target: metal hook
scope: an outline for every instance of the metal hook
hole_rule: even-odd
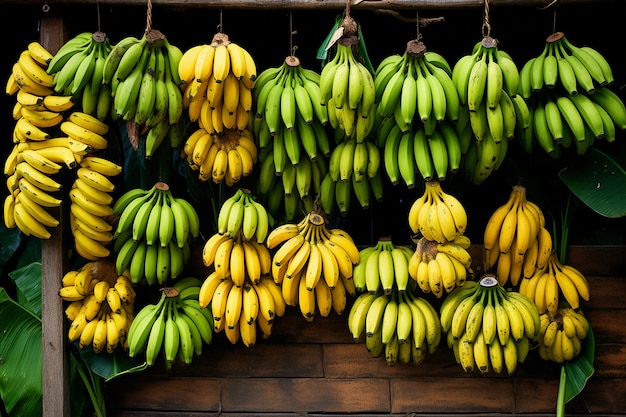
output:
[[[47,2],[44,2],[43,7],[42,5],[42,10],[44,13],[48,13],[50,11],[50,7]]]

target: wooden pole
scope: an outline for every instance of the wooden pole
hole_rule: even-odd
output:
[[[265,10],[286,9],[294,10],[301,9],[311,9],[340,10],[344,9],[346,4],[345,0],[265,0],[261,1],[253,0],[152,0],[153,5],[176,8],[217,8]],[[392,9],[435,9],[472,8],[483,7],[484,0],[351,0],[351,7],[361,10]],[[548,7],[553,4],[554,0],[490,0],[491,6],[523,6]],[[100,4],[107,5],[132,6],[145,6],[145,0],[100,0]],[[558,4],[580,4],[598,2],[598,0],[558,0]],[[80,0],[55,0],[54,4],[68,4],[85,3]],[[19,4],[41,4],[41,0],[21,0]],[[602,0],[602,3],[616,3],[621,0]]]
[[[64,270],[63,229],[63,209],[59,207],[54,214],[61,221],[57,227],[51,229],[51,238],[42,241],[42,367],[43,416],[55,416],[64,417],[70,415],[69,398],[69,359],[67,350],[65,318],[64,314],[63,301],[58,295]],[[59,17],[46,16],[41,20],[40,43],[54,54],[62,46],[64,39],[64,24],[63,19]]]

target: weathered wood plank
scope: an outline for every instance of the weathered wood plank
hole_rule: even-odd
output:
[[[389,379],[379,378],[330,380],[323,378],[289,378],[269,379],[247,378],[230,378],[222,381],[222,410],[232,412],[280,412],[284,411],[293,412],[353,413],[390,412],[390,402]]]
[[[107,406],[111,411],[120,410],[158,410],[162,412],[173,411],[192,411],[217,412],[221,409],[220,396],[224,380],[213,378],[164,378],[150,377],[146,375],[138,375],[131,378],[121,377],[108,385],[108,399]],[[128,387],[131,380],[132,390]]]
[[[69,414],[69,358],[68,358],[65,320],[63,301],[58,295],[59,287],[64,269],[63,233],[62,208],[55,208],[53,213],[60,221],[59,226],[51,229],[51,238],[42,241],[42,369],[43,415],[65,416]],[[50,16],[41,20],[42,29],[39,42],[50,50],[56,50],[62,45],[64,37],[64,22],[62,18]]]
[[[391,380],[391,391],[392,413],[463,413],[468,411],[485,412],[515,412],[514,390],[513,383],[508,379],[499,380],[497,386],[492,379],[476,378],[471,379],[454,377],[448,378],[395,378]]]
[[[203,377],[271,377],[275,378],[298,377],[318,378],[323,376],[322,346],[318,345],[289,344],[283,345],[258,344],[252,348],[247,348],[240,344],[235,346],[228,342],[205,346],[203,354],[194,358],[192,366],[176,366],[167,372],[160,363],[148,371],[152,375],[161,377],[168,376]]]

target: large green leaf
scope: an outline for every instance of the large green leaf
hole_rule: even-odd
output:
[[[0,335],[0,356],[2,360],[0,364],[0,395],[9,416],[40,416],[42,412],[42,330],[40,318],[30,312],[11,299],[4,289],[0,288]]]
[[[129,357],[127,351],[116,350],[113,354],[104,353],[96,354],[91,347],[80,350],[80,354],[85,363],[87,364],[92,372],[102,378],[108,381],[120,375],[142,371],[148,367],[145,361],[141,362]]]
[[[567,380],[565,388],[565,402],[568,402],[581,392],[584,388],[588,379],[594,374],[594,368],[593,364],[595,353],[595,340],[593,332],[590,327],[587,336],[583,341],[583,348],[581,353],[575,359],[564,364],[565,372],[567,375]]]
[[[571,191],[585,204],[600,215],[610,218],[622,217],[626,215],[626,171],[610,156],[592,146],[585,155],[577,159],[575,163],[559,172],[559,176]]]
[[[15,281],[17,289],[18,301],[20,305],[28,309],[39,317],[41,317],[41,288],[42,266],[41,262],[34,262],[30,264],[9,273],[9,277]]]
[[[7,229],[3,221],[0,225],[0,238],[2,239],[2,243],[0,245],[0,265],[5,265],[13,256],[17,250],[20,245],[22,236],[19,229],[16,228],[12,229]]]

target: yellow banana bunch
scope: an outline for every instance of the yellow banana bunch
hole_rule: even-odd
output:
[[[509,376],[514,373],[518,363],[523,363],[531,346],[540,340],[540,314],[531,299],[517,292],[504,290],[494,275],[486,274],[478,282],[469,281],[454,290],[444,298],[440,308],[440,318],[442,330],[446,335],[448,347],[452,349],[456,360],[467,373],[476,370],[484,374],[491,372],[499,374],[505,371]]]
[[[541,314],[540,342],[537,348],[539,355],[542,359],[562,363],[576,358],[581,352],[583,342],[586,338],[590,328],[590,324],[584,313],[581,310],[563,306],[558,308],[554,314],[547,312]]]
[[[543,269],[538,269],[531,277],[523,279],[520,283],[519,292],[534,300],[541,314],[546,312],[555,315],[559,307],[563,304],[561,300],[565,300],[570,307],[576,310],[580,308],[581,300],[590,301],[590,288],[589,283],[585,276],[577,269],[569,265],[562,264],[558,258],[557,252],[552,252],[549,257],[547,264]]]
[[[428,240],[440,243],[451,242],[464,233],[467,226],[467,214],[464,207],[457,198],[444,192],[441,187],[441,183],[437,180],[425,181],[425,188],[424,192],[412,205],[409,211],[408,218],[409,225],[411,229],[415,234],[419,234]]]
[[[148,304],[138,311],[128,332],[128,352],[130,357],[135,357],[141,354],[145,354],[146,363],[151,367],[162,354],[165,359],[165,364],[168,368],[177,363],[188,365],[192,363],[194,355],[201,355],[205,344],[211,344],[213,339],[213,319],[210,309],[200,307],[197,297],[202,281],[195,277],[186,277],[179,280],[171,287],[163,287],[160,300],[155,304]]]
[[[473,278],[472,260],[468,250],[470,243],[469,239],[460,234],[454,241],[439,243],[423,238],[419,239],[415,250],[409,259],[408,270],[409,275],[424,293],[431,293],[440,298],[462,285],[468,280]]]
[[[260,149],[273,146],[277,161],[276,172],[281,173],[287,162],[297,166],[303,156],[314,162],[321,156],[328,157],[330,153],[329,139],[324,127],[328,122],[327,108],[320,103],[319,74],[312,70],[302,67],[299,59],[293,55],[287,57],[279,67],[271,67],[261,72],[256,82],[252,93],[253,111],[254,118],[252,131]]]
[[[76,177],[68,194],[71,202],[69,215],[71,231],[74,238],[74,245],[77,252],[80,256],[91,261],[107,258],[111,253],[111,245],[114,239],[113,228],[113,200],[112,193],[115,187],[112,178],[120,174],[122,170],[121,166],[103,157],[90,154],[82,158],[76,172]],[[124,271],[120,269],[120,274]]]
[[[224,331],[228,340],[234,344],[241,340],[247,348],[254,346],[259,329],[263,338],[269,337],[274,317],[282,317],[287,307],[280,286],[271,279],[271,254],[265,243],[269,228],[268,215],[263,205],[255,200],[249,190],[239,189],[231,197],[224,201],[218,215],[218,231],[208,239],[203,248],[202,259],[205,266],[212,268],[212,272],[206,277],[201,286],[198,297],[200,306],[210,308],[214,319],[214,332]]]
[[[186,200],[181,197],[174,197],[168,183],[158,182],[148,190],[140,188],[128,190],[115,201],[112,207],[112,214],[118,219],[115,224],[113,248],[117,271],[128,270],[132,283],[142,283],[164,285],[168,279],[175,279],[181,275],[190,257],[191,241],[199,236],[199,217],[194,207]]]
[[[62,279],[62,286],[59,291],[60,298],[69,303],[64,311],[70,323],[68,333],[68,339],[72,342],[78,342],[79,348],[84,349],[91,347],[95,353],[100,353],[105,351],[110,354],[118,347],[126,349],[127,337],[134,315],[134,306],[136,293],[127,275],[118,275],[112,262],[107,260],[89,261],[78,269],[66,272]]]
[[[364,335],[366,347],[373,357],[385,356],[385,360],[389,366],[394,366],[398,361],[404,364],[419,365],[427,355],[435,352],[441,339],[441,328],[438,313],[426,299],[417,296],[410,290],[400,293],[395,286],[392,291],[386,294],[382,291],[366,292],[357,297],[351,308],[348,318],[348,324],[349,330],[355,341],[362,340]]]
[[[333,129],[339,132],[347,139],[353,138],[358,142],[362,142],[372,131],[376,120],[375,90],[374,79],[369,69],[356,58],[353,49],[359,42],[356,22],[347,15],[342,23],[343,31],[341,37],[337,40],[334,57],[325,64],[320,74],[319,81],[320,94],[319,103],[327,107],[329,123]]]
[[[313,321],[317,312],[323,317],[328,316],[333,309],[338,315],[342,313],[345,307],[348,294],[354,293],[352,279],[354,267],[359,261],[360,254],[350,235],[341,229],[328,229],[323,216],[317,211],[310,212],[298,223],[285,223],[276,227],[269,233],[266,244],[269,249],[273,251],[271,266],[271,275],[276,284],[281,285],[284,299],[287,305],[298,306],[306,321]]]
[[[220,135],[227,130],[242,130],[248,126],[249,120],[249,114],[252,109],[252,92],[257,76],[256,65],[250,53],[239,45],[229,40],[228,35],[220,32],[215,34],[210,44],[202,44],[192,47],[183,53],[178,66],[178,74],[183,83],[183,107],[189,112],[189,117],[192,122],[197,122],[211,134]]]
[[[489,218],[484,233],[484,262],[487,270],[493,269],[501,285],[505,285],[508,281],[514,286],[518,285],[520,278],[532,276],[536,270],[544,269],[552,249],[552,242],[550,234],[545,228],[545,218],[539,206],[526,198],[526,187],[517,185],[512,188],[508,201],[496,209]]]
[[[204,127],[200,127],[189,135],[184,141],[181,156],[186,159],[192,170],[197,171],[198,178],[202,181],[212,180],[216,184],[224,182],[231,187],[245,177],[249,176],[253,171],[258,159],[258,150],[252,135],[248,129],[235,130],[229,129],[218,135],[210,132]]]

